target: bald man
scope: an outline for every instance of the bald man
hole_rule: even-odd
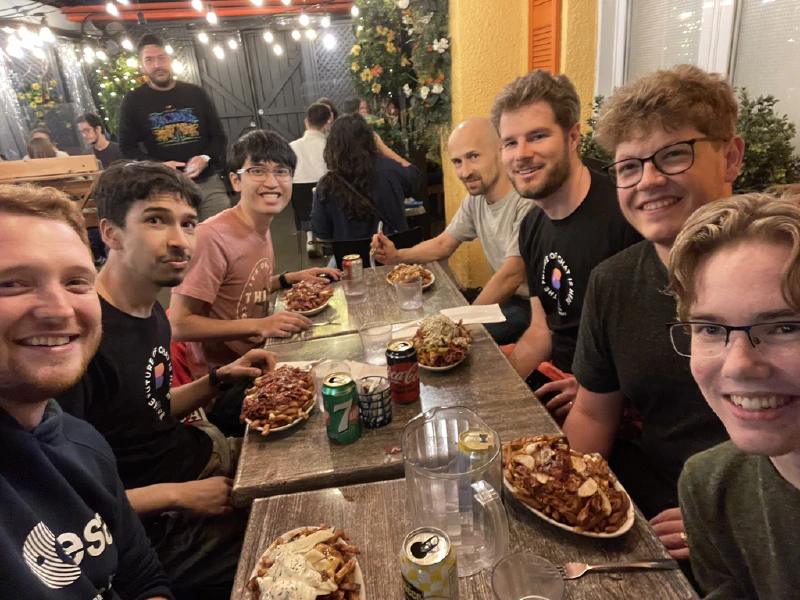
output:
[[[439,236],[408,249],[396,249],[393,243],[381,233],[372,238],[377,260],[383,264],[420,263],[449,258],[463,242],[479,239],[493,275],[474,301],[476,305],[499,304],[507,320],[502,323],[488,324],[487,329],[499,345],[515,342],[526,329],[530,321],[530,303],[528,289],[525,283],[525,265],[520,253],[519,244],[520,223],[533,205],[531,201],[520,197],[503,171],[500,159],[500,140],[490,120],[486,118],[473,118],[460,123],[449,137],[448,152],[457,174],[466,187],[468,193],[446,230]]]

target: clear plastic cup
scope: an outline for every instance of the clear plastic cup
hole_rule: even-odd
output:
[[[402,310],[415,310],[421,308],[423,303],[422,284],[422,279],[418,277],[408,282],[394,284],[397,295],[399,305]]]
[[[316,398],[320,411],[324,413],[324,404],[322,398],[322,390],[324,378],[331,373],[351,373],[350,367],[344,362],[331,359],[327,359],[314,366],[312,370],[312,377],[314,382],[316,393]]]
[[[359,330],[366,362],[373,365],[382,366],[386,366],[386,353],[387,347],[392,339],[392,325],[385,322],[370,322],[362,326]]]
[[[492,572],[492,588],[496,600],[562,600],[564,592],[564,581],[557,569],[550,561],[531,553],[516,553],[508,556],[496,564]]]
[[[367,301],[367,285],[366,278],[362,272],[361,276],[356,279],[343,279],[343,284],[345,293],[346,301],[351,304],[359,304]]]

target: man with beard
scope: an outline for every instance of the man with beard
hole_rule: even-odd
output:
[[[134,159],[159,161],[174,169],[179,170],[199,185],[202,195],[202,203],[198,211],[199,217],[202,221],[230,207],[231,203],[225,186],[218,173],[223,167],[227,140],[215,107],[203,89],[195,85],[174,80],[172,57],[166,52],[163,41],[155,35],[148,34],[142,37],[138,45],[138,56],[141,67],[147,78],[146,83],[125,95],[121,107],[119,129],[120,146],[124,157]]]
[[[520,249],[525,262],[531,297],[531,322],[509,358],[517,372],[524,377],[553,414],[562,419],[570,410],[577,388],[576,380],[570,375],[584,297],[591,271],[598,263],[642,239],[623,217],[616,201],[614,188],[606,178],[584,166],[577,151],[580,141],[580,101],[572,84],[564,75],[554,76],[538,69],[508,84],[495,99],[492,108],[492,120],[500,135],[502,163],[520,196],[534,200],[536,206],[523,220],[520,230]]]
[[[125,494],[109,446],[92,426],[63,412],[52,398],[74,384],[81,376],[99,344],[101,333],[101,310],[95,290],[96,276],[80,211],[67,196],[50,188],[0,185],[0,505],[0,552],[3,558],[0,598],[74,599],[171,598],[165,575]]]
[[[139,513],[176,593],[195,593],[202,589],[207,596],[229,598],[246,522],[244,511],[231,512],[230,494],[241,440],[226,439],[218,429],[204,420],[189,426],[178,421],[213,400],[221,389],[243,379],[260,375],[263,369],[274,365],[274,355],[263,350],[253,350],[232,363],[222,366],[193,382],[171,390],[170,324],[157,298],[163,287],[176,287],[183,279],[193,252],[200,192],[192,181],[164,165],[150,162],[118,163],[103,172],[94,190],[103,240],[109,248],[109,259],[96,280],[102,311],[103,337],[99,351],[79,385],[58,399],[65,411],[91,422],[104,436],[114,451],[122,480],[134,509]]]
[[[90,145],[91,149],[87,151],[87,155],[93,153],[105,168],[109,167],[114,161],[124,159],[118,143],[110,141],[105,137],[103,123],[98,115],[91,113],[87,113],[79,117],[77,123],[78,129],[84,141]]]
[[[411,248],[398,250],[392,242],[381,233],[374,236],[372,245],[376,250],[376,259],[383,264],[420,263],[450,258],[462,243],[479,239],[492,272],[492,277],[474,301],[477,305],[499,304],[507,320],[503,323],[486,324],[486,328],[498,344],[509,344],[517,341],[530,322],[530,297],[525,281],[525,263],[520,255],[519,242],[520,224],[533,205],[530,201],[520,197],[503,171],[499,152],[500,140],[490,120],[486,118],[473,118],[460,123],[448,140],[448,154],[459,178],[467,188],[468,194],[445,231],[434,239],[423,242]]]

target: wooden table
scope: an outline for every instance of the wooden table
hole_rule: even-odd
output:
[[[398,555],[404,538],[411,528],[406,506],[406,480],[395,480],[279,496],[258,500],[253,504],[231,600],[250,600],[244,587],[257,560],[269,544],[280,535],[296,527],[323,523],[343,528],[362,552],[359,559],[364,574],[367,600],[403,600],[403,595]],[[506,504],[509,521],[511,552],[531,552],[558,564],[574,561],[603,562],[667,558],[666,551],[639,512],[632,531],[617,539],[597,540],[565,532],[537,518],[513,498],[506,498]],[[648,600],[687,600],[699,598],[680,571],[589,574],[580,579],[566,582],[564,600]],[[489,573],[485,571],[459,581],[460,600],[489,600],[493,598]]]
[[[555,433],[559,430],[547,411],[534,397],[528,386],[517,374],[482,325],[471,326],[474,341],[468,360],[449,372],[433,372],[421,370],[421,402],[405,406],[393,405],[393,423],[378,429],[364,428],[361,438],[353,444],[337,445],[328,441],[323,414],[316,407],[308,420],[292,429],[263,438],[254,432],[245,436],[233,490],[234,505],[246,506],[258,497],[403,477],[402,458],[398,451],[401,433],[410,418],[435,406],[466,405],[498,432],[502,440],[538,433]],[[364,362],[362,346],[358,334],[340,336],[275,347],[280,362],[311,361],[324,357]]]
[[[386,279],[386,275],[394,267],[388,266],[377,267],[374,273],[366,264],[365,273],[367,284],[367,301],[360,304],[347,303],[342,283],[333,283],[334,294],[327,309],[310,318],[315,323],[323,323],[338,314],[338,323],[314,327],[292,338],[285,339],[271,338],[267,340],[266,347],[319,338],[324,338],[358,332],[359,328],[364,324],[373,321],[383,321],[394,323],[420,319],[426,316],[437,313],[443,309],[463,306],[468,304],[450,275],[437,261],[425,265],[435,276],[435,283],[423,294],[423,308],[415,311],[400,310],[393,287]],[[276,311],[283,310],[282,300],[278,299]]]

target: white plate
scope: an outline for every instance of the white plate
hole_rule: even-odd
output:
[[[308,529],[318,530],[321,528],[314,526],[310,527],[300,527],[285,533],[275,540],[259,558],[251,573],[250,578],[256,577],[259,562],[262,557],[276,547],[278,539],[285,537],[289,538],[298,532]],[[367,600],[363,574],[357,558],[354,573],[355,584],[356,583],[360,585],[360,600]]]
[[[626,521],[616,532],[610,533],[598,533],[578,530],[570,526],[556,521],[525,503],[521,501],[519,501],[524,507],[540,518],[559,528],[582,536],[596,538],[614,538],[622,536],[630,530],[634,523],[635,519],[635,514],[632,500],[628,494],[629,502]],[[507,480],[504,472],[503,477],[503,481],[507,490],[512,493],[518,490]],[[627,493],[619,481],[615,481],[614,489]]]
[[[429,289],[433,284],[435,281],[435,274],[434,274],[430,271],[426,269],[425,270],[430,274],[431,278],[431,281],[427,284],[422,286],[422,289],[425,290]],[[388,273],[386,279],[390,285],[394,285],[389,278]]]
[[[316,403],[316,389],[314,389],[315,395],[310,401],[310,404],[306,411],[301,411],[301,415],[306,415],[306,417],[301,416],[294,421],[286,425],[276,428],[270,428],[270,433],[284,431],[293,427],[303,421],[307,420],[307,416],[313,411],[314,406]],[[252,420],[245,417],[245,422],[248,426],[248,429],[252,431],[263,432],[263,427],[251,427]],[[275,367],[278,368],[285,365],[285,363],[280,363]]]
[[[319,307],[305,311],[297,311],[286,308],[286,312],[291,312],[305,316],[312,316],[317,314],[325,310],[329,304],[332,298],[331,296],[325,303]]]
[[[419,363],[419,367],[426,370],[433,371],[447,371],[453,369],[465,361],[469,354],[462,359],[462,360],[458,362],[451,365],[440,367],[435,367],[423,365],[422,363]]]

